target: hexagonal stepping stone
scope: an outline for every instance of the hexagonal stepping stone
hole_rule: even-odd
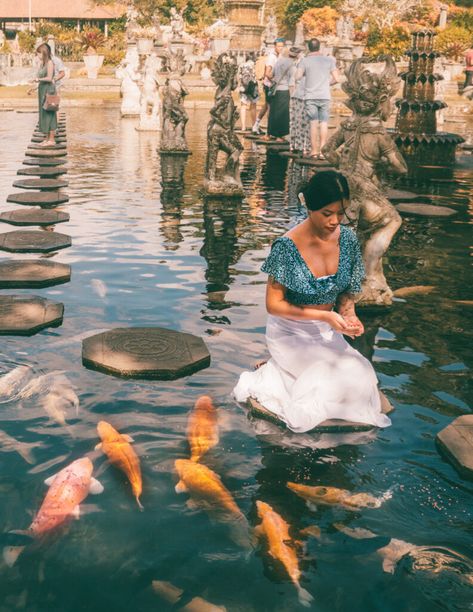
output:
[[[326,160],[319,159],[307,157],[303,157],[301,158],[297,158],[293,161],[297,164],[303,166],[316,167],[325,168],[326,169],[332,165]]]
[[[67,173],[67,168],[54,166],[49,167],[33,166],[35,167],[21,168],[17,172],[18,175],[23,176],[38,176],[42,178],[47,178],[56,177]]]
[[[436,439],[437,444],[440,451],[462,476],[473,479],[473,415],[464,415],[457,418],[449,425],[437,434]]]
[[[35,109],[27,108],[20,108],[15,111],[19,114],[31,114],[38,113],[38,111],[35,107]]]
[[[41,138],[41,142],[42,141],[45,139],[45,135],[43,133],[36,131],[34,131],[32,136],[37,138]],[[55,136],[56,138],[61,137],[63,138],[66,137],[66,132],[63,128],[62,130],[57,130]]]
[[[323,422],[310,432],[325,433],[336,433],[360,431],[369,431],[376,428],[374,425],[353,422],[336,419],[330,419]],[[247,406],[251,414],[257,417],[270,421],[279,425],[285,429],[286,427],[285,423],[279,419],[276,415],[267,409],[256,400],[250,397],[247,401]],[[384,394],[380,390],[381,408],[383,413],[388,415],[393,412],[394,408]]]
[[[386,197],[392,202],[403,202],[426,201],[430,201],[430,197],[408,191],[395,189],[387,189],[385,192]]]
[[[52,206],[56,206],[65,203],[69,201],[69,197],[64,193],[57,191],[51,192],[43,191],[41,192],[22,192],[14,194],[10,194],[7,198],[7,202],[23,205]]]
[[[67,282],[70,280],[71,272],[71,266],[44,259],[37,260],[9,260],[0,262],[0,288],[35,288],[46,287]]]
[[[67,150],[63,149],[58,150],[50,148],[44,148],[42,149],[27,149],[26,154],[27,156],[42,157],[61,157],[67,155]]]
[[[39,143],[43,142],[44,138],[40,136],[34,136],[31,138],[31,142],[36,144],[36,143],[40,144]],[[61,136],[55,138],[56,143],[59,144],[63,144],[67,145],[67,141],[65,137]]]
[[[11,224],[11,225],[24,226],[34,225],[47,226],[69,221],[70,217],[67,213],[61,211],[36,209],[19,209],[4,212],[0,214],[0,222]]]
[[[448,217],[454,215],[457,211],[449,207],[432,205],[419,203],[403,203],[396,205],[396,209],[403,214],[416,216],[439,217]]]
[[[35,143],[33,143],[28,146],[28,150],[34,149],[34,150],[38,149],[42,150],[59,149],[65,149],[68,147],[64,144],[59,144],[57,143],[53,145],[44,146],[40,146],[42,145]]]
[[[9,295],[5,296],[0,296],[0,335],[31,335],[46,327],[59,325],[62,323],[64,308],[63,304],[50,301],[39,296],[29,295]]]
[[[68,182],[63,179],[51,179],[34,178],[30,179],[21,179],[13,182],[13,187],[24,189],[38,189],[41,191],[51,191],[60,189],[68,186]]]
[[[0,234],[0,250],[11,252],[40,252],[44,253],[58,250],[71,246],[71,237],[60,233],[37,230],[25,231],[27,230],[15,230],[13,231]]]
[[[85,339],[82,345],[82,361],[86,367],[119,376],[128,377],[167,380],[171,380],[194,373],[210,364],[210,355],[204,341],[200,338],[192,335],[158,327],[117,328]]]
[[[67,163],[67,159],[55,158],[46,158],[30,157],[32,158],[27,158],[22,161],[23,165],[34,166],[42,166],[46,167],[50,166],[50,167],[63,165]]]

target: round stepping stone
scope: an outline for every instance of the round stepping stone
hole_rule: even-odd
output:
[[[320,167],[326,168],[330,167],[330,163],[326,160],[317,159],[308,157],[309,158],[305,157],[301,158],[296,158],[293,162],[301,166]]]
[[[29,295],[8,295],[6,296],[0,296],[0,335],[32,335],[37,332],[46,327],[60,325],[62,322],[64,309],[64,304],[50,301],[39,296]]]
[[[64,180],[52,179],[33,178],[31,179],[22,179],[18,180],[13,183],[13,187],[24,189],[32,189],[30,190],[38,189],[41,191],[48,191],[57,190],[68,186],[68,182]]]
[[[31,140],[32,143],[39,143],[43,142],[44,138],[40,136],[33,136]],[[57,144],[67,144],[67,141],[65,137],[56,137],[55,141],[56,141]]]
[[[37,114],[39,110],[35,109],[31,109],[25,108],[21,109],[22,108],[18,109],[15,111],[19,114]]]
[[[3,212],[5,213],[0,214],[0,222],[4,222],[12,225],[23,226],[35,225],[46,226],[69,221],[69,214],[61,211],[51,210],[19,209]]]
[[[21,168],[17,171],[17,175],[24,176],[38,176],[42,178],[54,177],[68,173],[67,172],[67,168],[53,167],[47,167],[35,166],[37,167]]]
[[[195,372],[210,365],[210,355],[204,341],[200,338],[192,335],[158,327],[119,328],[89,337],[82,342],[82,361],[86,367],[114,375],[126,377],[168,380],[172,380]]]
[[[439,217],[448,217],[457,213],[457,211],[449,207],[418,203],[401,203],[396,206],[396,209],[403,214],[416,216]]]
[[[13,231],[0,234],[0,250],[11,252],[40,252],[45,253],[57,250],[71,246],[71,237],[60,233],[37,230],[15,230]]]
[[[360,431],[369,431],[376,428],[374,425],[353,422],[336,419],[330,419],[321,423],[310,432],[321,433],[336,433]],[[251,414],[255,416],[272,422],[284,428],[287,428],[283,421],[278,418],[275,414],[268,410],[255,399],[249,398],[247,401],[247,406]],[[389,415],[394,409],[384,394],[380,390],[381,408],[383,413]]]
[[[41,133],[42,132],[34,131],[32,137],[37,138],[41,138],[42,142],[45,138],[45,134]],[[58,137],[65,138],[66,134],[65,130],[57,130],[55,136],[57,139]]]
[[[385,193],[386,197],[392,202],[412,202],[417,201],[424,200],[430,201],[430,198],[409,191],[394,189],[387,189]]]
[[[436,439],[437,444],[440,451],[462,476],[473,479],[473,415],[464,415],[457,418],[449,425],[437,434]]]
[[[50,166],[51,167],[56,166],[63,165],[67,163],[67,159],[53,158],[46,158],[30,157],[32,158],[27,158],[22,161],[23,165],[34,166],[42,166],[46,167]]]
[[[59,149],[65,149],[67,148],[65,144],[59,144],[57,143],[53,145],[43,146],[39,144],[33,143],[28,146],[28,150],[34,149],[34,150],[38,149],[42,150]]]
[[[436,286],[426,286],[421,285],[415,286],[404,287],[396,289],[393,293],[394,297],[401,298],[405,298],[414,295],[424,295],[429,294],[436,290]]]
[[[23,205],[54,206],[65,203],[69,201],[69,197],[63,193],[57,191],[51,192],[43,191],[41,192],[23,192],[11,194],[7,197],[7,202]]]
[[[70,266],[44,259],[37,260],[18,260],[4,261],[0,262],[0,288],[35,288],[46,287],[67,282],[70,280],[71,272]]]
[[[67,155],[67,150],[61,149],[57,150],[52,148],[44,148],[42,149],[27,149],[26,154],[27,156],[36,157],[61,157]]]

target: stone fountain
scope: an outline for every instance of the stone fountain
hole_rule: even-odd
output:
[[[408,70],[400,75],[404,83],[403,98],[395,103],[398,109],[395,131],[395,140],[409,166],[424,165],[432,165],[437,166],[452,165],[455,161],[455,150],[458,144],[464,142],[463,138],[455,133],[437,132],[437,120],[436,113],[447,106],[445,102],[435,99],[435,84],[444,77],[434,73],[434,63],[439,54],[434,49],[434,42],[435,32],[428,30],[423,30],[412,33],[412,47],[406,54],[409,58],[409,65]]]

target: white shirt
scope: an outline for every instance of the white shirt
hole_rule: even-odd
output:
[[[270,52],[266,60],[265,67],[271,67],[274,71],[274,67],[278,58],[277,54],[273,51],[271,52]],[[269,79],[265,76],[263,83],[266,86],[271,86],[271,79]]]
[[[53,57],[52,55],[52,59],[54,66],[54,77],[56,78],[60,72],[64,71],[65,73],[65,67],[63,61],[58,57],[54,55]],[[57,82],[56,83],[56,90],[61,89],[59,88],[63,86],[64,76],[62,79]]]

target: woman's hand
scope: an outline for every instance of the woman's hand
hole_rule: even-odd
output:
[[[355,337],[361,336],[364,332],[364,327],[362,323],[358,317],[354,314],[352,314],[343,317],[346,322],[351,326],[355,328],[355,332],[353,334],[354,338]]]
[[[338,313],[334,311],[323,311],[323,315],[319,319],[327,323],[336,331],[353,337],[357,331],[359,327],[354,326]]]

